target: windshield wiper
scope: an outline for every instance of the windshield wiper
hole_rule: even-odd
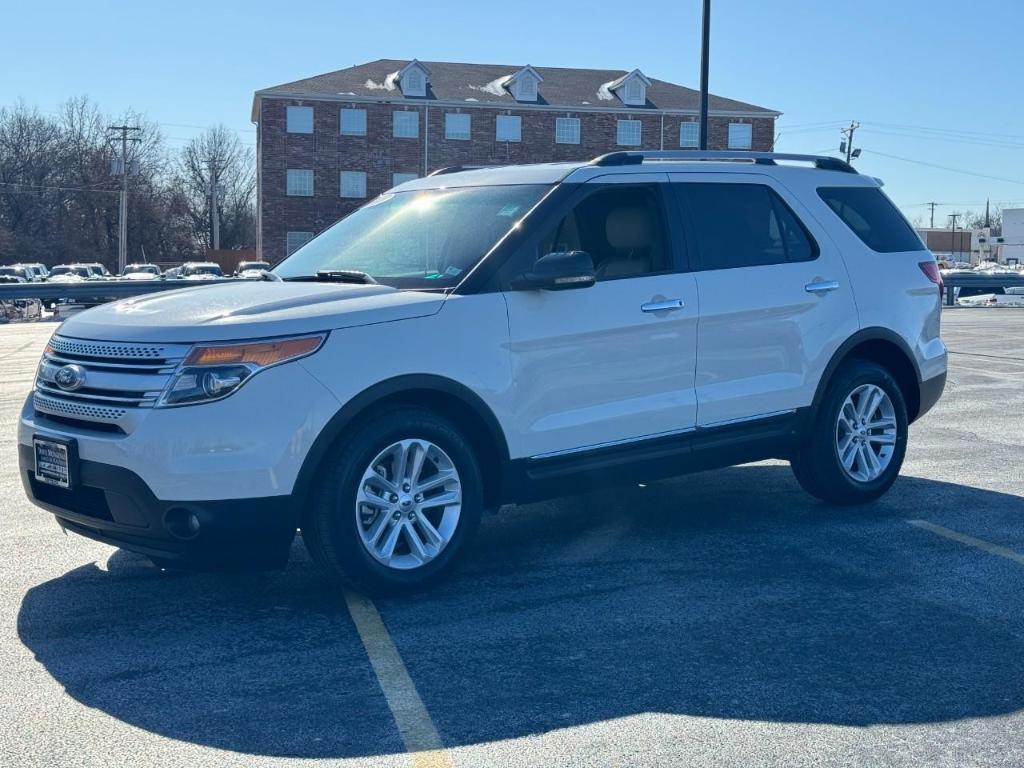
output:
[[[315,276],[302,279],[314,280],[320,282],[337,282],[357,284],[377,284],[377,281],[368,273],[356,270],[321,270],[316,272]]]

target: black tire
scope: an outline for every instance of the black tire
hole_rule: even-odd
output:
[[[840,505],[851,505],[867,503],[877,499],[889,489],[899,474],[906,452],[908,419],[905,398],[898,383],[887,369],[870,361],[854,359],[843,363],[834,373],[826,388],[824,395],[798,450],[791,458],[791,465],[796,478],[805,491],[824,501]],[[863,384],[873,384],[884,390],[892,403],[896,422],[896,441],[890,463],[877,478],[868,482],[858,481],[848,475],[841,464],[836,442],[836,425],[840,410],[848,395]]]
[[[369,594],[392,594],[408,592],[434,583],[451,572],[473,538],[480,521],[483,505],[483,486],[480,468],[471,443],[456,426],[438,414],[420,407],[398,406],[367,419],[343,436],[321,463],[301,525],[303,542],[311,557],[332,579],[352,585]],[[409,438],[428,440],[447,453],[459,474],[462,490],[461,508],[457,526],[447,543],[432,560],[416,568],[401,570],[390,568],[375,560],[364,546],[358,530],[355,499],[364,471],[379,453],[392,443]]]

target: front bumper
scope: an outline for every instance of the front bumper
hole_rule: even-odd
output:
[[[138,475],[124,468],[86,460],[79,461],[77,486],[71,491],[37,482],[34,475],[35,461],[32,446],[19,445],[19,471],[27,496],[38,506],[54,514],[63,529],[184,568],[209,569],[262,569],[284,567],[297,526],[297,512],[291,495],[211,501],[160,501]],[[195,515],[199,522],[199,530],[184,537],[175,533],[174,519],[186,513]]]

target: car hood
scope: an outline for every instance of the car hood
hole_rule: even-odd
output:
[[[60,334],[74,337],[101,340],[165,342],[169,343],[218,341],[308,333],[425,316],[439,312],[445,297],[441,294],[400,290],[382,285],[365,285],[252,281],[174,289],[101,305],[70,318],[61,326]]]

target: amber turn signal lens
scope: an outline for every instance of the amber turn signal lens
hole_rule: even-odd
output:
[[[323,336],[315,336],[274,341],[263,341],[219,346],[196,346],[189,354],[183,363],[187,366],[236,365],[250,364],[264,367],[308,354],[317,349],[323,340]]]

